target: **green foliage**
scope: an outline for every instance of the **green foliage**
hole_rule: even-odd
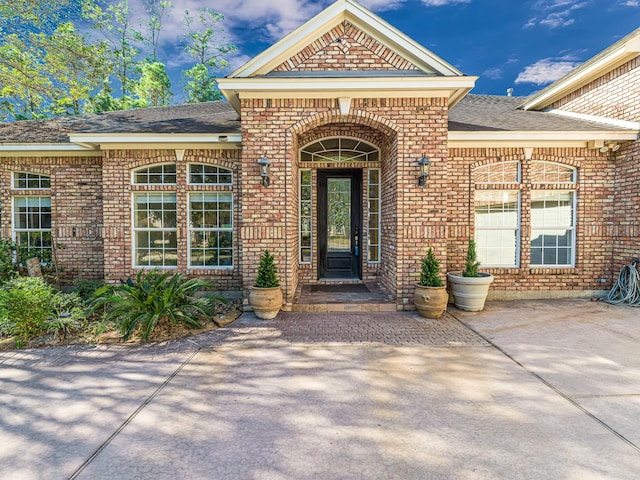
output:
[[[477,259],[476,247],[474,239],[469,239],[467,254],[466,258],[465,267],[463,274],[464,277],[480,277],[478,270],[480,263]]]
[[[218,88],[216,78],[205,65],[199,63],[190,69],[184,71],[184,77],[188,80],[184,88],[185,97],[186,103],[197,103],[210,101],[214,101],[222,99],[222,95]]]
[[[277,275],[277,271],[273,255],[266,249],[260,259],[257,275],[254,286],[260,288],[273,288],[279,286],[279,281]]]
[[[164,64],[159,62],[149,62],[141,65],[141,77],[133,89],[137,96],[145,102],[147,106],[154,107],[168,105],[172,95],[171,90],[171,83]]]
[[[45,324],[47,331],[54,332],[60,337],[66,338],[68,333],[74,330],[78,330],[85,325],[87,318],[87,308],[85,302],[77,292],[66,293],[58,292],[51,298],[51,304],[53,311],[53,315]]]
[[[90,302],[93,298],[94,295],[97,290],[104,286],[103,282],[96,280],[77,280],[74,281],[72,293],[76,293],[84,302]]]
[[[140,271],[135,280],[121,281],[119,285],[103,287],[97,290],[93,307],[95,312],[101,308],[105,309],[105,322],[114,321],[118,326],[125,341],[139,328],[142,339],[147,340],[160,321],[164,319],[175,323],[182,323],[196,328],[201,325],[200,319],[208,314],[215,303],[223,301],[220,297],[195,297],[196,292],[211,286],[209,282],[197,279],[185,280],[182,275],[153,270],[147,273]]]
[[[429,287],[443,287],[443,282],[439,275],[440,269],[440,264],[431,248],[429,248],[426,256],[423,258],[421,266],[421,273],[419,285]]]
[[[53,318],[56,313],[52,300],[55,294],[54,289],[41,278],[17,277],[4,284],[0,290],[0,318],[7,334],[16,336],[23,341],[42,334],[48,331],[49,327],[47,322]]]
[[[14,259],[15,245],[11,240],[0,239],[0,284],[14,277],[18,274],[18,269]]]

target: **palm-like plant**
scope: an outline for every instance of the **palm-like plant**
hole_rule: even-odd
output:
[[[105,311],[105,321],[114,321],[119,327],[124,340],[128,340],[139,325],[142,339],[147,340],[159,322],[164,318],[176,324],[181,323],[197,328],[201,326],[201,318],[206,316],[216,302],[225,302],[220,296],[198,297],[193,296],[199,291],[211,286],[210,282],[198,279],[184,279],[181,274],[165,273],[153,270],[145,274],[142,270],[137,274],[136,281],[129,279],[115,286],[104,286],[96,291],[93,305],[94,311],[102,306]]]

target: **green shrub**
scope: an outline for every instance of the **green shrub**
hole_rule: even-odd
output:
[[[0,290],[0,319],[7,334],[16,336],[23,342],[33,337],[46,333],[49,328],[47,322],[56,314],[51,300],[55,294],[53,288],[40,278],[18,277],[5,283]]]
[[[265,250],[262,256],[261,256],[257,275],[254,286],[260,288],[273,288],[279,286],[279,281],[277,276],[277,272],[273,255],[272,256],[268,250]]]
[[[439,275],[440,269],[440,264],[431,248],[429,248],[426,257],[423,258],[421,266],[421,273],[419,285],[429,287],[443,287],[443,282]]]
[[[66,293],[58,292],[51,298],[51,303],[53,311],[53,315],[46,323],[47,330],[51,332],[55,332],[59,337],[66,338],[68,333],[72,331],[81,329],[86,324],[87,318],[87,308],[85,302],[77,292]]]
[[[18,268],[15,262],[15,244],[9,240],[0,239],[0,284],[18,275]]]
[[[104,286],[103,282],[96,280],[75,280],[72,292],[77,293],[81,299],[87,302],[91,301],[94,295],[97,290]]]
[[[221,297],[213,296],[196,298],[195,294],[203,289],[211,287],[209,282],[197,279],[185,280],[181,274],[163,273],[154,270],[146,273],[140,270],[135,281],[130,279],[115,286],[105,286],[97,290],[93,304],[94,311],[104,308],[106,322],[113,321],[119,328],[124,340],[128,340],[139,326],[142,339],[147,340],[160,320],[166,319],[176,324],[181,323],[194,327],[201,327],[200,319],[207,316],[213,304],[224,301]]]
[[[478,270],[480,263],[477,259],[476,247],[474,239],[469,239],[467,254],[466,258],[465,269],[463,272],[463,277],[480,277]]]

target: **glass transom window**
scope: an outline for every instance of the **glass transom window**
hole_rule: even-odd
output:
[[[24,172],[13,172],[13,189],[26,189],[33,190],[50,189],[50,177],[43,175]]]
[[[337,137],[320,140],[307,145],[300,150],[300,162],[329,162],[333,163],[350,162],[374,162],[379,161],[379,151],[377,147],[360,140],[342,137]]]
[[[134,171],[133,174],[133,184],[140,185],[147,185],[176,184],[176,164],[162,164],[142,168]]]
[[[553,184],[576,183],[576,168],[557,163],[536,161],[532,162],[530,171],[531,181],[534,184]]]
[[[189,185],[232,185],[232,171],[221,167],[203,164],[189,164]]]

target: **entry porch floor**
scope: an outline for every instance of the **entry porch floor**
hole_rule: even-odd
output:
[[[384,292],[377,283],[321,283],[317,284],[301,284],[298,288],[293,301],[292,311],[297,312],[392,312],[397,310],[396,304],[392,297]]]

